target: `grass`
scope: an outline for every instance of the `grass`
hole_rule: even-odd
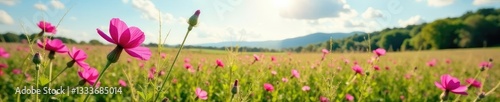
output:
[[[483,85],[483,89],[469,88],[467,96],[460,96],[459,101],[474,101],[480,91],[488,92],[500,82],[500,78],[497,60],[500,60],[500,48],[480,48],[476,49],[461,49],[413,52],[389,52],[373,64],[378,66],[382,69],[376,72],[367,61],[373,57],[372,53],[351,52],[343,53],[333,52],[327,55],[327,59],[321,62],[321,53],[268,53],[236,52],[199,49],[189,49],[183,50],[174,68],[171,76],[166,84],[160,99],[167,99],[173,101],[203,101],[196,98],[195,89],[198,87],[208,92],[208,101],[231,101],[231,92],[234,80],[239,80],[239,92],[233,97],[232,101],[319,101],[320,96],[326,97],[331,101],[345,101],[345,95],[350,94],[354,96],[354,101],[403,101],[416,102],[428,101],[432,102],[440,100],[439,95],[443,92],[434,85],[441,75],[446,74],[456,77],[465,85],[465,79],[473,77],[480,69],[478,64],[491,58],[495,61],[493,67],[481,73],[478,78]],[[113,94],[91,95],[90,99],[97,101],[152,101],[156,91],[155,87],[160,86],[163,76],[158,75],[162,71],[167,71],[178,49],[165,48],[161,52],[167,54],[166,59],[161,58],[156,48],[151,48],[153,56],[150,61],[140,61],[123,53],[117,63],[111,65],[101,80],[101,87],[121,87],[117,80],[124,80],[128,86],[122,88],[122,94]],[[23,50],[29,49],[28,44],[8,43],[0,43],[0,45],[11,54],[10,58],[0,58],[0,64],[7,64],[8,68],[1,69],[4,73],[0,78],[0,101],[35,101],[35,95],[25,95],[15,94],[15,88],[25,86],[35,86],[35,68],[31,61],[32,54]],[[69,47],[76,47],[85,51],[88,55],[86,62],[100,71],[106,63],[106,55],[115,46],[66,45]],[[80,69],[76,65],[61,74],[60,78],[54,80],[51,87],[63,86],[76,87],[81,79],[76,72]],[[65,94],[61,95],[39,95],[40,101],[83,101],[86,95],[76,94]],[[53,64],[53,73],[59,73],[70,59],[67,54],[57,54]],[[351,84],[345,84],[353,77],[354,71],[350,69],[356,61],[369,75],[357,75]],[[497,89],[480,101],[494,101],[500,99],[500,90]],[[190,63],[196,71],[191,72],[184,68],[186,58],[190,59]],[[271,83],[274,87],[274,91],[270,92],[264,91],[263,83]],[[35,45],[33,49],[36,52],[42,52],[46,62],[48,53]],[[222,68],[216,68],[215,59],[221,59],[226,65]],[[42,66],[40,76],[48,76],[49,71],[47,66]],[[437,59],[438,63],[435,67],[430,67],[425,64],[432,59]],[[151,81],[148,77],[148,73],[154,66],[157,71]],[[300,71],[300,78],[291,78],[293,69]],[[253,65],[253,54],[260,56],[262,60],[258,61]],[[15,69],[21,69],[23,74],[15,74],[11,72]],[[310,86],[312,90],[306,91],[302,90],[302,86]],[[270,62],[270,56],[276,56],[277,62]],[[450,99],[456,99],[458,95],[451,94]],[[29,81],[25,74],[29,74],[33,78]],[[287,78],[289,82],[283,82],[281,78]],[[447,59],[451,60],[450,64],[444,63]],[[270,71],[276,71],[277,75],[272,75]],[[350,60],[345,64],[344,59]],[[83,87],[90,87],[86,83]],[[201,65],[200,70],[196,69]],[[385,67],[389,67],[388,71]]]

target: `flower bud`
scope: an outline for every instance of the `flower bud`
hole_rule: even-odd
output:
[[[489,62],[493,62],[493,59],[491,58],[489,58]]]
[[[40,52],[39,54],[38,52],[34,54],[33,59],[32,61],[34,61],[32,62],[38,65],[42,62],[43,58],[41,57]]]
[[[75,62],[73,59],[72,61],[68,62],[67,63],[66,65],[68,65],[65,67],[69,68],[73,66]]]
[[[200,14],[200,10],[197,10],[189,19],[188,24],[191,26],[188,28],[192,29],[192,27],[196,26],[198,23],[198,18]]]
[[[107,56],[108,63],[113,63],[117,62],[120,56],[123,49],[122,47],[116,46],[115,49],[110,52]]]
[[[48,57],[51,61],[52,60],[55,58],[55,51],[50,51]]]
[[[87,82],[84,80],[80,80],[78,85],[81,86],[82,86]]]
[[[233,95],[238,93],[238,80],[235,80],[234,85],[231,91]]]

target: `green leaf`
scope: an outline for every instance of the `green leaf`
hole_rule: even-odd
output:
[[[139,91],[136,92],[142,97],[140,98],[142,98],[146,100],[146,98],[143,92]]]
[[[43,86],[44,86],[50,82],[49,79],[43,76],[41,76],[40,79],[40,85]]]

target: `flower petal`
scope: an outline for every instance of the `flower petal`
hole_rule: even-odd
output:
[[[109,30],[111,37],[114,41],[119,41],[121,35],[128,27],[125,23],[118,18],[113,18],[110,22]]]
[[[151,56],[151,52],[149,48],[145,47],[140,47],[140,46],[138,47],[125,49],[126,52],[133,57],[140,58],[138,59],[145,60],[149,60]]]
[[[122,47],[126,48],[130,48],[139,46],[143,43],[145,39],[145,35],[144,34],[139,28],[135,27],[131,27],[127,29],[124,33],[129,33],[130,35],[129,42],[128,40],[126,45],[122,45]]]
[[[118,44],[106,34],[99,29],[96,29],[99,35],[107,41],[114,44]]]
[[[445,89],[440,83],[436,82],[435,81],[435,86],[441,89],[441,90],[445,90]]]

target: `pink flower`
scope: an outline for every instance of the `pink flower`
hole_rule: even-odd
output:
[[[97,69],[89,67],[89,68],[81,70],[82,71],[78,71],[78,74],[82,80],[90,84],[90,85],[94,85],[95,81],[96,82],[99,75],[98,71],[97,70]]]
[[[436,86],[440,89],[446,92],[452,92],[456,94],[467,95],[467,87],[465,86],[460,86],[460,81],[458,79],[451,76],[447,74],[441,76],[441,81],[440,83],[436,82],[435,83]]]
[[[388,70],[391,68],[388,66],[386,66],[385,69]]]
[[[162,59],[165,59],[166,58],[166,54],[165,53],[161,53],[160,55]]]
[[[120,79],[118,82],[122,87],[126,87],[127,86],[126,82]]]
[[[113,51],[117,56],[108,56],[108,60],[112,62],[116,62],[120,53],[124,49],[130,56],[144,60],[149,60],[151,56],[151,52],[149,48],[140,46],[144,41],[145,40],[145,36],[144,34],[139,28],[135,27],[128,27],[126,23],[122,21],[118,18],[114,18],[110,20],[109,32],[111,36],[112,37],[110,37],[99,29],[97,29],[98,34],[107,41],[109,42],[117,45],[115,49],[108,55],[112,55]]]
[[[432,67],[436,65],[437,61],[438,60],[434,59],[428,62],[427,63],[428,66]]]
[[[4,74],[3,70],[0,70],[0,76],[3,76]]]
[[[483,85],[478,81],[472,78],[470,78],[466,80],[467,83],[474,87],[479,88]]]
[[[195,93],[197,97],[203,100],[207,100],[208,96],[206,95],[208,95],[206,91],[205,91],[200,88],[196,88],[196,89]]]
[[[43,32],[45,32],[55,34],[56,32],[56,27],[51,24],[51,23],[43,21],[41,21],[37,24],[38,26],[42,31]]]
[[[139,68],[142,68],[140,69],[144,68],[144,63],[140,62],[139,64],[138,62]]]
[[[286,78],[282,78],[283,83],[284,82],[288,82],[288,79]]]
[[[8,65],[6,64],[0,64],[0,70],[4,68],[8,68]]]
[[[70,57],[71,59],[72,57],[72,61],[70,62],[74,63],[76,62],[80,67],[85,69],[90,67],[85,61],[84,63],[85,59],[86,61],[87,55],[83,50],[78,49],[75,47],[73,47],[72,49],[72,53],[71,51],[68,51],[68,53]]]
[[[308,86],[303,86],[302,89],[304,91],[309,91],[310,89],[310,87]]]
[[[28,82],[32,80],[32,78],[30,74],[26,73],[24,73],[25,78],[26,76],[26,81],[28,81]],[[1,70],[0,69],[0,71],[1,71]]]
[[[52,51],[60,53],[64,53],[68,52],[68,48],[64,45],[62,41],[58,39],[51,40],[49,39],[45,39],[45,43],[39,40],[37,41],[37,45],[41,48],[45,48],[45,50]],[[45,47],[44,45],[45,44]]]
[[[190,63],[190,59],[189,58],[185,58],[184,61],[184,63]]]
[[[273,75],[276,75],[277,73],[277,72],[273,70],[274,71],[271,71],[272,76]]]
[[[184,66],[186,69],[191,69],[192,67],[193,66],[189,63],[185,63]]]
[[[379,69],[380,71],[380,67],[378,66],[374,66],[373,68],[378,71]]]
[[[4,48],[0,47],[0,57],[7,58],[11,57],[10,56],[10,55]]]
[[[222,67],[223,68],[224,67],[224,63],[219,59],[216,60],[217,67]]]
[[[258,55],[254,54],[253,56],[255,61],[259,61],[260,59]]]
[[[445,62],[445,63],[450,64],[451,62],[451,60],[450,59],[446,59]]]
[[[160,71],[159,76],[161,76],[165,74],[165,71]]]
[[[348,94],[346,96],[346,100],[349,101],[354,101],[354,97],[352,95]]]
[[[21,69],[14,69],[12,70],[13,74],[21,74],[22,70],[21,72]]]
[[[148,71],[148,79],[152,80],[154,77],[154,73],[150,71],[149,73]]]
[[[356,65],[352,67],[352,71],[353,69],[357,74],[361,74],[362,75],[363,74],[363,70],[362,69],[359,65]]]
[[[493,65],[489,62],[482,62],[479,64],[480,68],[484,67],[485,68],[491,68],[492,66]]]
[[[326,49],[322,49],[322,53],[324,54],[328,54],[330,52]]]
[[[277,61],[276,60],[275,56],[271,56],[271,61],[273,62]]]
[[[386,50],[382,48],[379,48],[373,51],[373,53],[377,55],[379,57],[385,55],[386,51]]]
[[[293,77],[291,78],[295,77],[296,78],[300,78],[300,75],[298,71],[294,69],[293,71],[292,69],[292,73]]]
[[[320,102],[329,102],[328,98],[321,96],[320,97]]]
[[[268,83],[265,83],[264,85],[264,89],[269,92],[272,92],[274,89],[273,85]]]

